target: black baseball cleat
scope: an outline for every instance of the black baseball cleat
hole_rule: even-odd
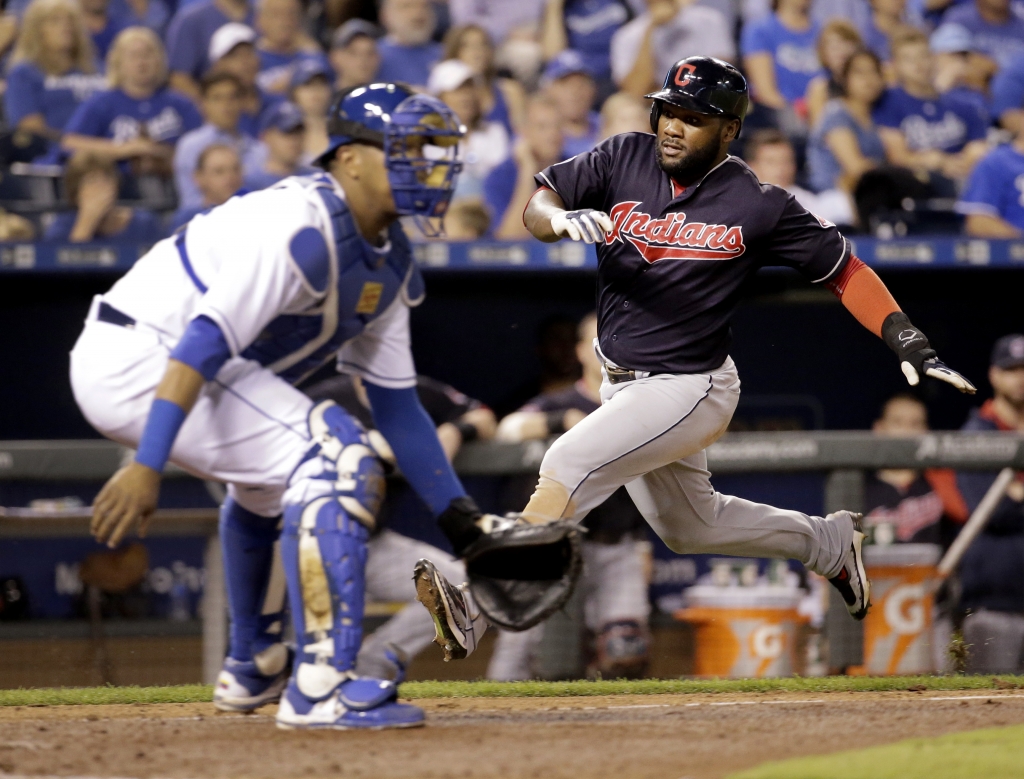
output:
[[[456,586],[451,584],[429,560],[421,559],[416,564],[414,570],[414,582],[418,599],[430,613],[435,627],[435,642],[443,649],[446,663],[452,659],[463,659],[475,649],[479,638],[487,628],[481,615],[472,613],[473,603],[464,585]]]
[[[863,515],[858,513],[846,512],[852,518],[854,530],[853,540],[847,557],[840,572],[829,580],[842,596],[851,615],[856,620],[863,620],[870,606],[870,585],[864,566],[862,548],[865,536],[862,525]]]

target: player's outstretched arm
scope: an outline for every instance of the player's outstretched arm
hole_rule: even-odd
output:
[[[855,257],[851,257],[842,271],[826,285],[862,325],[883,339],[899,358],[901,369],[911,386],[916,386],[925,376],[948,383],[963,393],[974,394],[977,390],[966,377],[951,369],[940,360],[924,334],[912,324],[875,272]]]
[[[564,237],[587,243],[603,242],[613,229],[613,223],[606,213],[591,209],[582,209],[567,211],[561,198],[556,192],[543,187],[533,195],[524,213],[524,224],[534,237],[545,242],[555,242]]]
[[[113,548],[117,546],[131,528],[138,522],[143,533],[148,519],[156,509],[162,470],[168,458],[173,441],[185,418],[194,405],[206,381],[202,374],[190,365],[171,359],[161,382],[158,387],[134,461],[121,469],[108,480],[94,501],[91,530],[96,540]]]

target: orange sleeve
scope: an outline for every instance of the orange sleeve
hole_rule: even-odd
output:
[[[889,291],[875,272],[854,255],[837,277],[826,284],[827,288],[834,293],[860,324],[877,336],[882,337],[882,326],[888,315],[902,311]]]
[[[967,505],[958,488],[955,471],[949,469],[926,469],[923,476],[942,501],[944,512],[952,521],[962,524],[969,518],[970,512]]]

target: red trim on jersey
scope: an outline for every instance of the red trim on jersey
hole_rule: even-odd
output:
[[[881,337],[882,325],[888,316],[901,310],[889,291],[875,272],[856,257],[852,256],[843,269],[834,279],[826,283],[826,287],[836,295],[851,314],[868,330]]]
[[[686,187],[681,186],[674,178],[670,177],[670,181],[672,190],[672,195],[673,199],[680,196],[685,193]]]
[[[545,186],[540,186],[531,196],[523,210],[522,216],[523,226],[528,228],[525,222],[525,213],[536,194],[543,190],[552,191],[549,187]]]

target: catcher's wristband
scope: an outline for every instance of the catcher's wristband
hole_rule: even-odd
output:
[[[927,337],[911,323],[906,314],[902,312],[894,312],[885,319],[882,326],[882,336],[884,341],[895,353],[901,362],[908,362],[922,374],[921,366],[925,360],[935,356],[935,352],[931,348]]]
[[[476,524],[476,520],[483,514],[472,498],[468,495],[452,500],[448,507],[437,519],[438,524],[453,547],[456,557],[462,557],[466,548],[478,539],[484,534]]]
[[[546,412],[545,416],[547,429],[549,435],[558,435],[566,432],[565,421],[565,410],[557,410],[555,411]]]

